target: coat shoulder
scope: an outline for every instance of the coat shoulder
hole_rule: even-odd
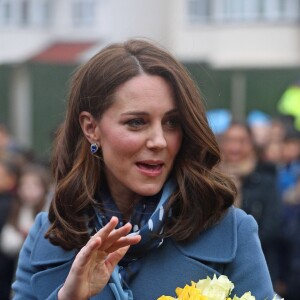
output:
[[[54,291],[54,295],[57,289],[64,281],[69,271],[73,259],[75,255],[75,251],[64,251],[61,247],[53,245],[45,236],[50,224],[47,213],[43,212],[38,214],[32,227],[26,239],[20,252],[16,274],[16,279],[12,287],[15,295],[13,299],[51,299],[47,297]]]
[[[36,227],[36,234],[32,249],[31,261],[32,265],[36,266],[41,265],[46,265],[57,264],[69,261],[69,260],[73,259],[76,253],[76,250],[66,251],[62,247],[54,245],[45,237],[45,233],[48,231],[50,224],[48,217],[48,213],[44,212],[37,215],[34,227]],[[32,229],[35,230],[35,228]]]
[[[48,217],[48,212],[41,212],[37,214],[36,219],[34,225],[35,226],[39,228],[43,228],[46,231],[50,225],[50,223]]]
[[[202,232],[193,240],[183,244],[177,244],[177,246],[185,255],[209,262],[228,263],[232,261],[236,256],[239,240],[240,228],[243,227],[243,234],[247,234],[244,231],[257,231],[257,224],[253,217],[247,214],[242,210],[233,206],[226,211],[226,212],[217,224]]]

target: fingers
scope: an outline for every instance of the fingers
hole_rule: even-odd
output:
[[[112,217],[110,221],[102,228],[97,232],[96,233],[92,238],[98,237],[98,236],[102,238],[104,241],[107,238],[110,233],[114,230],[118,223],[118,218],[116,217]]]
[[[115,229],[118,223],[118,219],[113,216],[109,223],[98,231],[79,252],[76,258],[76,266],[79,268],[84,268],[87,263],[91,260],[95,260],[98,263],[104,262],[107,258],[109,254],[114,254],[111,259],[110,265],[114,265],[123,257],[130,246],[139,242],[141,239],[140,235],[127,235],[130,231],[132,226],[128,223],[121,227],[117,229]]]
[[[117,229],[112,230],[106,238],[108,240],[115,241],[121,238],[122,237],[126,236],[130,231],[132,227],[130,223],[128,223],[123,226]],[[104,236],[100,235],[102,238],[103,240],[103,237]]]
[[[133,245],[139,243],[141,239],[141,236],[139,235],[132,235],[134,236],[130,236],[122,237],[117,241],[110,246],[110,247],[106,249],[106,252],[109,253],[113,252],[121,248]]]
[[[104,251],[108,253],[112,252],[120,248],[138,243],[140,239],[139,235],[128,235],[132,227],[130,223],[128,223],[121,227],[117,229],[115,229],[118,223],[118,219],[113,216],[109,223],[97,232],[92,238],[93,239],[98,238],[96,237],[101,237],[102,243],[98,245],[98,249]]]

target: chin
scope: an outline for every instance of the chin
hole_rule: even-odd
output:
[[[163,184],[147,184],[147,185],[138,190],[137,193],[142,196],[152,196],[158,193],[159,193],[163,186]]]

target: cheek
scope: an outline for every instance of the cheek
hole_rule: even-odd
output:
[[[183,134],[179,133],[176,135],[170,139],[169,139],[168,143],[170,151],[172,154],[172,155],[176,156],[180,149],[182,142],[182,135]]]
[[[137,135],[133,135],[121,133],[117,133],[111,134],[108,133],[103,142],[101,145],[104,158],[111,156],[115,156],[115,159],[121,159],[121,160],[125,157],[129,157],[134,155],[135,154],[143,147],[144,143],[143,144],[143,139],[141,138]]]
[[[224,153],[227,155],[231,155],[231,154],[236,152],[237,150],[237,146],[236,148],[235,144],[231,143],[226,143],[223,148]]]

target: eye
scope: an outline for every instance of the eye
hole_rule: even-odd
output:
[[[175,129],[181,127],[181,124],[178,116],[171,116],[173,117],[169,117],[165,122],[165,125],[170,129]]]
[[[126,126],[127,124],[130,128],[137,129],[141,127],[146,124],[145,120],[142,118],[136,118],[134,119],[129,120],[126,122]]]

